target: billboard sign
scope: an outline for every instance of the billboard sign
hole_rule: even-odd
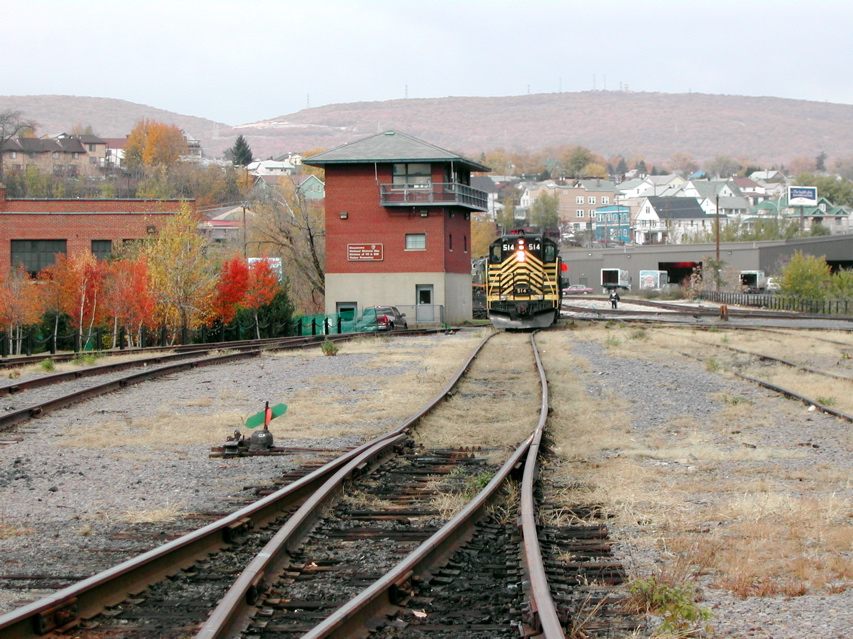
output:
[[[788,206],[816,206],[818,202],[817,187],[800,186],[788,186]]]

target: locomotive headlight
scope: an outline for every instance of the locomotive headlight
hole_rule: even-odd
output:
[[[507,296],[505,295],[500,295],[500,299],[501,301],[505,301],[507,300]]]
[[[544,299],[544,295],[538,295],[537,298],[537,300],[541,300],[540,301]]]
[[[516,258],[517,262],[522,263],[526,261],[526,255],[524,251],[519,249],[516,253]]]

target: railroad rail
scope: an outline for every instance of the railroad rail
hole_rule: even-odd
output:
[[[16,394],[26,390],[93,376],[103,375],[129,369],[141,369],[110,381],[97,384],[25,407],[7,411],[0,415],[0,432],[8,430],[16,424],[41,416],[50,411],[160,376],[193,369],[199,367],[226,363],[258,356],[265,352],[315,347],[327,338],[331,341],[345,341],[360,337],[363,333],[354,333],[314,337],[283,338],[258,342],[252,341],[228,348],[225,352],[207,345],[203,348],[182,348],[176,353],[160,355],[153,357],[84,368],[78,370],[46,375],[27,380],[20,380],[0,387],[0,397]],[[413,334],[425,334],[422,330]],[[395,335],[407,333],[395,331]]]
[[[824,412],[853,423],[853,415],[827,405],[814,398],[785,387],[752,377],[736,371],[731,372],[740,379],[750,382],[791,398],[798,400],[807,405],[812,406]],[[806,372],[815,373],[847,381],[853,381],[849,378],[802,367],[794,363],[769,356],[759,355],[738,349],[731,349],[743,353],[747,353],[758,358],[777,362],[800,369]],[[704,362],[701,358],[679,350],[672,350],[683,356],[697,361]]]
[[[622,300],[622,305],[627,303],[637,306],[649,307],[648,311],[633,309],[629,312],[623,309],[597,308],[574,304],[564,299],[561,307],[562,311],[576,313],[593,314],[609,318],[623,316],[629,313],[634,316],[645,317],[677,316],[706,317],[720,317],[720,305],[708,306],[687,306],[683,304],[678,304],[631,298]],[[731,307],[726,307],[728,316],[734,318],[769,319],[804,319],[828,321],[853,321],[853,317],[786,311],[755,310]],[[606,298],[584,296],[584,299],[606,301]]]
[[[12,612],[0,616],[0,637],[14,639],[36,637],[53,630],[75,627],[83,619],[90,618],[142,591],[148,586],[231,544],[239,543],[253,529],[262,528],[318,491],[340,468],[354,459],[373,454],[378,444],[396,438],[446,397],[462,376],[488,338],[482,340],[447,386],[420,410],[393,430],[360,446],[329,462],[315,471],[268,496],[221,519],[159,547]],[[252,356],[253,352],[241,353],[242,357]]]
[[[255,559],[243,571],[197,636],[202,637],[230,637],[249,623],[262,623],[276,599],[269,596],[271,579],[288,569],[295,549],[314,527],[321,511],[329,509],[344,482],[369,467],[382,465],[394,449],[406,445],[408,429],[449,395],[489,338],[488,336],[481,341],[451,382],[424,408],[391,431],[351,451],[276,492],[220,520],[0,618],[0,637],[32,637],[52,631],[77,627],[75,634],[83,632],[80,623],[129,598],[145,600],[144,588],[198,562],[204,556],[242,544],[249,537],[270,524],[278,528]],[[524,614],[516,623],[528,634],[536,632],[549,639],[566,636],[552,598],[539,545],[533,487],[537,472],[537,459],[548,411],[547,382],[531,335],[542,392],[538,423],[533,433],[512,454],[482,491],[460,512],[377,581],[329,615],[324,621],[303,635],[307,637],[350,637],[355,629],[369,626],[412,597],[416,584],[430,578],[460,545],[470,541],[488,506],[498,500],[503,486],[524,464],[521,505],[524,577],[517,581],[526,584]],[[426,453],[441,465],[452,460],[478,464],[461,450],[448,454]],[[367,513],[372,517],[403,518],[398,503],[389,514]]]
[[[54,354],[44,353],[33,355],[10,356],[0,359],[0,369],[16,368],[49,360],[57,363],[74,361],[84,354],[91,354],[101,357],[119,356],[165,352],[174,353],[200,352],[222,350],[241,350],[266,347],[284,344],[310,346],[323,341],[327,338],[333,341],[365,336],[380,336],[389,334],[388,332],[339,333],[255,339],[166,346],[154,346],[142,348],[132,348],[89,351],[82,353],[67,352]],[[445,328],[428,328],[426,329],[417,329],[395,330],[392,334],[396,336],[405,335],[421,335],[445,332]]]

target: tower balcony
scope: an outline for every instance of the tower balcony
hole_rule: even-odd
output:
[[[488,211],[488,193],[460,183],[429,183],[424,184],[405,185],[385,184],[380,185],[380,202],[382,206],[391,207],[418,206],[457,206],[477,211]]]

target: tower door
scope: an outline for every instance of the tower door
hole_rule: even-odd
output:
[[[433,322],[435,316],[433,296],[434,288],[431,284],[416,285],[416,322]]]

